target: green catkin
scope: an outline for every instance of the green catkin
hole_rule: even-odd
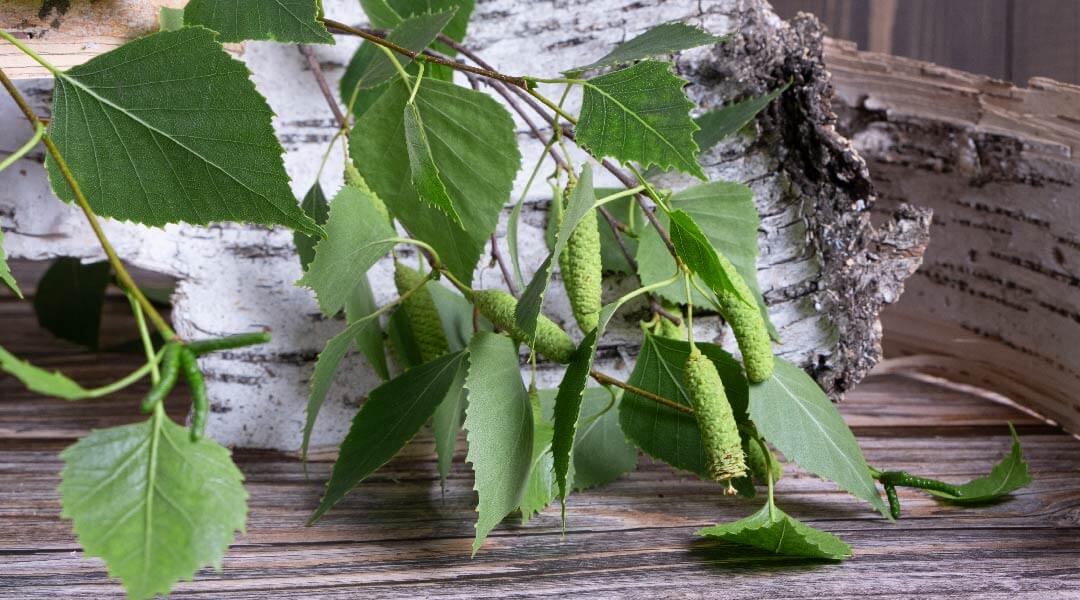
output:
[[[891,484],[885,483],[884,487],[888,500],[890,508],[890,514],[894,520],[899,519],[901,515],[901,508],[895,486]]]
[[[683,369],[683,381],[698,424],[709,472],[715,481],[728,481],[744,476],[747,471],[746,461],[734,415],[726,396],[722,382],[714,364],[694,346]]]
[[[191,441],[197,443],[204,435],[208,417],[209,405],[207,391],[204,378],[198,365],[195,353],[185,347],[180,352],[180,362],[191,394],[193,408],[190,431]]]
[[[168,343],[165,348],[161,364],[161,376],[159,380],[145,397],[140,406],[142,412],[149,413],[170,394],[178,379],[180,364],[180,346],[175,343]]]
[[[500,290],[478,290],[471,293],[471,300],[481,314],[502,330],[506,331],[517,340],[523,341],[528,337],[516,326],[515,319],[516,299],[509,294]],[[533,346],[536,352],[555,362],[566,364],[572,360],[576,351],[576,346],[566,332],[544,315],[538,315],[535,338]]]
[[[421,361],[426,363],[442,356],[449,352],[449,346],[434,299],[425,284],[426,278],[418,272],[400,262],[396,262],[394,279],[399,295],[403,295],[415,288],[420,288],[405,299],[402,305],[414,334],[419,349]]]
[[[571,233],[565,248],[559,257],[559,261],[564,285],[576,320],[581,330],[585,333],[590,332],[598,326],[600,311],[602,307],[602,263],[597,214],[596,209],[590,209]]]
[[[730,278],[737,289],[737,293],[722,293],[718,295],[722,316],[731,326],[743,358],[743,362],[749,381],[757,383],[764,381],[772,375],[774,368],[774,359],[770,338],[766,324],[759,308],[755,305],[750,305],[741,299],[755,297],[745,282],[736,272],[733,265],[724,257],[720,256],[722,267],[729,273],[735,275]]]

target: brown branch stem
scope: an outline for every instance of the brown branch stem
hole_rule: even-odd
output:
[[[304,56],[313,74],[317,84],[327,103],[334,115],[340,129],[344,130],[348,128],[348,122],[329,86],[317,57],[310,46],[301,44],[297,46],[300,54]]]
[[[496,237],[493,233],[490,238],[491,250],[491,254],[497,263],[510,293],[514,297],[518,297],[518,291],[508,264],[497,243]]]
[[[693,409],[648,391],[611,377],[605,374],[595,370],[591,370],[590,375],[593,379],[602,384],[618,387],[626,391],[658,403],[687,414],[693,415]]]

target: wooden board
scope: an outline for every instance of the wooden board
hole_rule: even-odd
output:
[[[761,502],[726,498],[712,485],[643,458],[638,470],[608,486],[570,497],[566,534],[562,534],[557,507],[546,511],[525,528],[509,522],[498,528],[474,560],[469,557],[475,513],[471,474],[460,447],[445,494],[439,490],[430,435],[421,435],[393,462],[362,485],[316,527],[303,527],[319,498],[331,463],[312,462],[308,477],[295,457],[261,451],[236,452],[251,498],[248,528],[226,555],[222,574],[207,569],[177,588],[176,598],[262,598],[445,597],[478,598],[558,595],[578,597],[881,598],[931,597],[1009,599],[1077,598],[1080,589],[1080,442],[1026,415],[973,394],[896,375],[876,375],[859,385],[840,406],[873,464],[961,482],[985,471],[1009,448],[1005,422],[1017,423],[1035,479],[1034,485],[995,505],[977,508],[948,507],[918,493],[901,491],[905,517],[893,525],[834,487],[789,467],[778,487],[779,504],[796,517],[841,536],[855,547],[856,558],[836,565],[780,558],[694,538],[696,528],[750,514]],[[0,598],[120,598],[123,590],[106,576],[102,561],[83,559],[68,522],[61,520],[57,492],[60,450],[90,429],[136,420],[140,388],[95,403],[68,403],[30,395],[9,377],[0,379]],[[85,355],[37,330],[27,303],[0,301],[0,343],[11,351],[92,384],[135,369],[137,357]],[[132,326],[119,297],[110,302],[106,334],[122,340]],[[181,419],[186,409],[184,398],[173,398],[168,411]]]

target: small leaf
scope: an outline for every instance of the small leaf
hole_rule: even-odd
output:
[[[1030,484],[1032,479],[1023,456],[1020,440],[1011,422],[1009,426],[1012,438],[1012,445],[1010,453],[994,466],[988,475],[974,479],[957,487],[961,493],[959,496],[933,490],[925,490],[930,494],[955,504],[978,504],[992,501]]]
[[[343,443],[322,500],[309,522],[314,523],[364,479],[390,460],[419,430],[446,397],[464,363],[465,352],[457,352],[412,369],[373,390],[353,420],[350,430]]]
[[[472,549],[475,556],[490,531],[509,514],[519,506],[529,474],[533,447],[533,415],[528,395],[522,383],[516,345],[510,338],[497,334],[482,332],[474,336],[469,348],[469,368],[465,383],[468,393],[465,426],[469,446],[467,460],[472,466],[475,475],[474,488],[479,494],[476,534]]]
[[[428,287],[435,302],[451,352],[466,349],[474,334],[474,312],[473,305],[460,294],[435,283],[429,283]],[[484,317],[480,315],[476,322],[476,331],[494,331],[493,325]]]
[[[316,181],[306,194],[301,203],[301,207],[305,214],[320,226],[325,224],[329,214],[329,206],[320,183]],[[315,256],[315,247],[320,239],[300,232],[293,232],[294,242],[303,271],[306,270]]]
[[[386,29],[395,27],[402,22],[402,17],[388,4],[387,0],[360,0],[360,4],[362,9],[367,16],[372,26],[377,28]]]
[[[273,112],[251,82],[247,66],[225,53],[214,32],[201,27],[186,27],[174,32],[158,32],[135,40],[56,76],[53,111],[49,131],[96,214],[156,226],[183,221],[197,225],[226,221],[287,226],[310,235],[322,236],[324,231],[302,212],[294,197],[282,159],[283,150],[271,124]],[[54,192],[66,202],[75,201],[65,179],[50,156],[46,162]]]
[[[356,345],[367,359],[368,363],[379,376],[385,381],[390,378],[385,351],[383,333],[378,319],[370,319],[357,333],[355,337]],[[346,322],[351,325],[372,315],[378,308],[374,298],[369,279],[366,274],[361,276],[345,304]]]
[[[569,487],[568,474],[570,467],[573,445],[575,440],[584,390],[589,377],[598,341],[607,322],[602,322],[598,328],[591,331],[581,342],[573,359],[569,365],[559,386],[554,408],[554,427],[552,445],[555,475],[564,509]]]
[[[768,504],[751,516],[734,522],[705,528],[698,531],[697,535],[718,539],[737,544],[759,548],[778,555],[818,559],[841,560],[852,556],[851,546],[830,533],[813,528],[793,518],[774,506],[772,515]]]
[[[21,300],[24,296],[15,279],[11,272],[3,246],[4,235],[0,231],[0,280]]]
[[[423,120],[423,127],[431,146],[432,156],[463,226],[421,200],[415,187],[402,175],[410,170],[409,156],[403,133],[404,110],[410,91],[402,81],[394,80],[372,108],[360,117],[350,137],[350,153],[368,184],[385,202],[390,211],[412,235],[432,245],[453,274],[465,282],[471,282],[474,270],[489,237],[495,231],[504,203],[508,200],[520,160],[514,122],[505,109],[488,95],[440,81],[428,80],[418,90],[415,101]]]
[[[328,237],[317,244],[315,257],[305,274],[296,284],[312,289],[316,293],[320,307],[326,316],[334,316],[339,312],[359,281],[373,265],[393,247],[397,234],[387,221],[379,212],[370,196],[355,186],[347,185],[340,190],[331,204],[327,225]]]
[[[784,360],[776,358],[774,375],[764,382],[750,386],[749,414],[760,433],[787,458],[813,474],[836,482],[840,488],[872,504],[884,516],[888,517],[889,510],[878,493],[857,440],[833,404],[813,379],[798,367]]]
[[[571,191],[558,233],[553,247],[522,294],[515,311],[515,321],[519,329],[529,335],[535,335],[537,321],[543,302],[543,298],[550,281],[553,261],[561,254],[572,232],[595,203],[595,196],[592,185],[592,173],[590,164],[584,164],[578,182]]]
[[[229,451],[208,438],[192,443],[187,430],[161,414],[145,422],[95,431],[63,451],[60,491],[63,517],[71,520],[86,556],[104,558],[110,575],[121,579],[130,598],[141,599],[168,593],[175,582],[190,578],[206,564],[218,568],[235,532],[244,530],[247,508],[242,474],[232,462]]]
[[[712,480],[707,467],[697,424],[694,416],[626,391],[620,404],[620,424],[627,437],[647,454],[678,468],[692,472],[705,479]],[[632,385],[688,407],[690,403],[681,376],[691,348],[687,342],[646,334],[637,361],[628,381]],[[740,364],[727,352],[712,344],[696,343],[697,347],[714,363],[724,384],[725,391],[737,421],[746,422],[748,386]]]
[[[184,25],[184,9],[161,6],[159,13],[159,29],[163,31],[175,31],[181,29]]]
[[[446,214],[457,225],[461,226],[461,218],[454,206],[454,202],[449,196],[445,185],[440,177],[438,168],[431,153],[431,149],[425,132],[419,110],[414,103],[408,103],[405,108],[403,118],[406,143],[409,157],[411,180],[418,193],[419,198]]]
[[[435,13],[453,10],[454,16],[443,32],[449,37],[459,42],[464,40],[470,19],[475,6],[475,0],[389,0],[389,4],[395,12],[402,17],[407,18],[427,13]],[[453,49],[441,43],[436,43],[432,48],[445,55],[454,56],[458,53]]]
[[[740,130],[756,117],[759,112],[765,108],[788,89],[792,84],[788,83],[767,94],[749,99],[708,112],[695,119],[700,129],[695,135],[695,140],[703,153],[710,149],[726,137]]]
[[[736,285],[735,280],[742,278],[727,258],[719,255],[701,229],[689,214],[681,210],[677,210],[670,213],[670,233],[672,242],[678,255],[684,262],[718,297],[728,294],[738,297],[749,306],[757,307],[754,298],[745,296],[740,293],[748,288],[744,285]]]
[[[80,400],[90,397],[89,391],[60,372],[51,372],[34,366],[28,362],[20,360],[5,349],[0,346],[0,366],[4,371],[20,380],[30,391],[71,401]]]
[[[577,126],[577,141],[597,158],[611,156],[625,163],[638,162],[644,169],[654,164],[663,169],[674,168],[705,180],[705,176],[696,158],[699,149],[692,136],[699,129],[688,113],[695,106],[682,91],[687,82],[673,74],[669,62],[645,61],[633,66],[586,81],[580,117]]]
[[[459,369],[457,377],[450,386],[447,394],[436,410],[432,418],[432,427],[435,440],[438,468],[441,482],[444,486],[452,465],[453,458],[458,436],[463,426],[467,401],[467,393],[464,387],[466,370],[464,366]]]
[[[698,27],[680,22],[669,22],[652,28],[632,39],[618,45],[611,52],[595,62],[564,72],[568,73],[577,73],[602,67],[628,63],[657,56],[671,54],[684,50],[721,41],[724,36],[714,36]]]
[[[34,298],[34,309],[40,326],[59,338],[96,350],[99,346],[99,336],[106,289],[110,282],[111,268],[107,262],[84,264],[77,258],[62,257],[55,260],[40,280]]]
[[[334,44],[334,39],[318,19],[320,15],[320,4],[318,0],[190,0],[184,10],[184,21],[187,26],[201,25],[220,33],[220,39],[225,42],[239,42],[247,40],[272,40],[280,42],[313,43]]]
[[[522,519],[522,525],[527,525],[531,517],[545,509],[555,497],[553,462],[551,451],[551,445],[553,433],[553,424],[548,421],[540,421],[535,423],[531,466],[529,475],[520,504],[520,508]]]

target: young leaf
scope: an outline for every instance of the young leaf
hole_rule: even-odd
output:
[[[370,268],[393,247],[397,234],[377,209],[372,198],[355,186],[347,185],[340,190],[331,204],[327,225],[328,237],[317,244],[315,257],[305,274],[296,284],[314,290],[321,309],[326,316],[334,316],[340,311],[357,284]]]
[[[749,517],[730,523],[704,528],[698,531],[697,535],[713,538],[742,545],[755,547],[783,556],[836,560],[842,560],[852,555],[852,549],[848,544],[830,533],[813,528],[791,517],[776,507],[767,504],[758,511]]]
[[[338,460],[335,464],[322,501],[309,522],[314,523],[364,479],[387,462],[414,436],[447,396],[464,363],[465,352],[457,352],[412,369],[373,390],[355,417],[349,432],[342,444]]]
[[[354,115],[362,115],[385,90],[387,82],[397,76],[398,72],[385,54],[375,45],[365,42],[357,49],[341,79],[340,88],[343,103],[347,106],[353,103],[353,95],[358,93],[357,101],[353,105]],[[393,25],[394,29],[387,36],[388,40],[416,52],[421,51],[431,44],[453,16],[453,11],[431,14],[419,14]],[[408,68],[412,62],[408,57],[397,55],[399,63]]]
[[[765,108],[789,88],[792,84],[788,83],[768,93],[755,97],[708,112],[695,119],[700,129],[695,135],[695,139],[702,153],[709,150],[724,138],[740,130],[756,117],[759,112]]]
[[[320,226],[325,225],[329,212],[329,206],[320,183],[316,181],[302,200],[301,207],[305,214]],[[315,247],[320,239],[300,232],[293,232],[294,242],[301,265],[302,270],[306,270],[315,256]]]
[[[60,491],[63,517],[71,519],[86,556],[104,558],[110,575],[120,578],[130,598],[142,599],[168,593],[175,582],[190,578],[206,564],[221,570],[221,561],[236,531],[244,530],[247,508],[242,474],[232,462],[229,451],[208,438],[192,443],[188,430],[161,414],[141,423],[95,431],[63,451]]]
[[[106,289],[110,280],[111,269],[107,262],[84,264],[77,258],[62,257],[55,260],[40,280],[34,299],[34,309],[40,326],[59,338],[93,349],[98,349],[101,319]]]
[[[400,16],[406,18],[428,13],[434,13],[454,10],[454,17],[445,28],[444,33],[449,37],[459,42],[464,40],[470,19],[475,6],[475,0],[388,0],[389,5]],[[445,55],[453,56],[457,54],[456,50],[441,43],[435,43],[432,48]]]
[[[988,475],[974,479],[957,487],[962,494],[958,496],[934,490],[926,490],[928,493],[955,504],[978,504],[992,501],[1030,484],[1032,480],[1026,461],[1024,460],[1019,438],[1011,422],[1009,426],[1012,438],[1012,445],[1010,453],[994,466]]]
[[[705,479],[710,479],[696,421],[693,416],[626,391],[620,404],[620,424],[627,438],[649,455],[678,468],[692,472]],[[690,351],[688,342],[645,334],[637,362],[627,383],[683,405],[690,406],[688,396],[683,386],[681,375]],[[714,363],[724,384],[725,392],[738,422],[745,421],[748,394],[747,383],[739,363],[729,354],[716,345],[697,342],[697,347]]]
[[[220,33],[220,39],[225,42],[239,42],[247,40],[272,40],[280,42],[313,43],[334,44],[334,39],[318,19],[320,15],[320,0],[190,0],[184,10],[184,23],[188,26],[201,25]]]
[[[411,179],[420,199],[446,214],[456,224],[461,226],[461,218],[455,208],[453,200],[449,196],[431,152],[431,148],[425,131],[419,110],[414,103],[408,103],[405,108],[403,120],[406,143],[409,158]]]
[[[360,0],[360,4],[362,9],[367,16],[373,27],[387,29],[395,27],[402,22],[402,18],[389,4],[386,0]]]
[[[738,297],[749,306],[756,307],[756,302],[753,297],[747,295],[748,286],[737,284],[741,276],[727,258],[719,254],[699,226],[687,212],[680,210],[670,212],[670,233],[672,242],[678,255],[685,263],[717,296],[730,295]]]
[[[137,39],[56,76],[53,117],[48,129],[97,215],[158,226],[181,221],[199,225],[217,221],[232,221],[272,225],[284,225],[314,236],[323,236],[322,229],[306,216],[295,201],[282,160],[282,148],[271,125],[272,111],[249,79],[247,67],[226,53],[212,31],[201,27],[187,27],[174,32],[159,32]],[[52,158],[46,161],[54,193],[67,202],[75,198]]]
[[[466,368],[459,368],[457,377],[451,385],[447,394],[436,410],[432,418],[432,427],[435,440],[438,468],[441,482],[444,486],[452,465],[453,458],[458,436],[463,425],[467,400],[467,393],[464,387]]]
[[[451,271],[463,281],[471,281],[474,268],[490,235],[495,229],[504,203],[509,196],[520,161],[513,120],[503,107],[487,95],[440,81],[425,81],[414,99],[423,119],[423,128],[431,145],[431,153],[447,191],[460,216],[462,225],[420,199],[416,189],[401,177],[410,167],[403,129],[404,108],[410,91],[404,83],[396,80],[388,84],[388,89],[358,121],[350,138],[350,151],[364,178],[411,234],[431,244]]]
[[[671,54],[679,51],[717,42],[722,40],[724,36],[714,36],[698,27],[680,22],[669,22],[655,27],[617,46],[609,53],[595,62],[568,71],[564,73],[576,73],[608,66],[628,63],[657,56]]]
[[[184,25],[184,10],[181,8],[174,8],[162,6],[159,11],[159,29],[163,31],[175,31],[181,29]]]
[[[520,504],[520,510],[522,518],[522,525],[526,525],[532,516],[544,510],[555,497],[554,483],[553,458],[551,452],[551,445],[553,433],[553,424],[548,421],[540,421],[535,423],[531,464],[529,475]]]
[[[571,191],[554,246],[537,271],[519,300],[515,313],[515,321],[518,327],[529,335],[534,335],[538,316],[542,306],[544,296],[551,277],[552,263],[562,252],[572,232],[595,203],[595,196],[592,185],[592,173],[590,164],[585,164],[576,184]]]
[[[587,388],[583,396],[581,411],[581,424],[578,428],[573,450],[573,489],[579,491],[607,484],[636,468],[638,457],[637,449],[627,441],[619,424],[619,400],[604,388]]]
[[[0,232],[0,280],[14,293],[22,300],[23,294],[11,272],[10,267],[7,262],[6,254],[3,248],[3,242],[4,238],[2,232]]]
[[[663,169],[674,168],[702,179],[706,178],[696,158],[699,149],[692,136],[699,129],[689,115],[693,105],[682,89],[687,83],[672,73],[670,63],[655,61],[644,61],[633,66],[586,81],[580,117],[577,127],[577,141],[599,159],[609,155],[623,162],[637,162],[644,168],[654,164]]]
[[[813,379],[796,366],[777,357],[773,376],[763,382],[750,386],[749,414],[760,433],[786,457],[811,473],[836,482],[840,488],[872,504],[884,516],[889,516],[888,508],[881,498],[870,475],[865,459],[855,437],[835,407]]]
[[[357,346],[367,359],[369,364],[384,381],[390,378],[386,357],[382,330],[378,319],[370,319],[356,334],[355,339]],[[375,312],[378,308],[374,298],[369,279],[365,273],[359,280],[346,301],[345,308],[346,321],[350,325],[368,317]]]
[[[581,342],[573,359],[569,365],[559,386],[554,405],[554,427],[552,445],[555,475],[564,511],[570,485],[567,476],[570,468],[573,445],[575,440],[584,390],[589,377],[599,338],[606,326],[605,318],[598,328],[591,331]]]
[[[482,332],[475,335],[469,347],[469,368],[465,386],[468,392],[465,426],[469,446],[467,460],[472,466],[475,476],[474,488],[479,494],[478,517],[472,551],[475,555],[491,530],[519,505],[530,470],[533,445],[533,415],[528,395],[522,383],[516,345],[510,338],[497,334]]]
[[[34,366],[28,362],[20,360],[5,349],[0,346],[0,367],[4,371],[20,380],[31,391],[71,401],[80,400],[90,397],[89,391],[74,381],[59,372],[51,372]]]

